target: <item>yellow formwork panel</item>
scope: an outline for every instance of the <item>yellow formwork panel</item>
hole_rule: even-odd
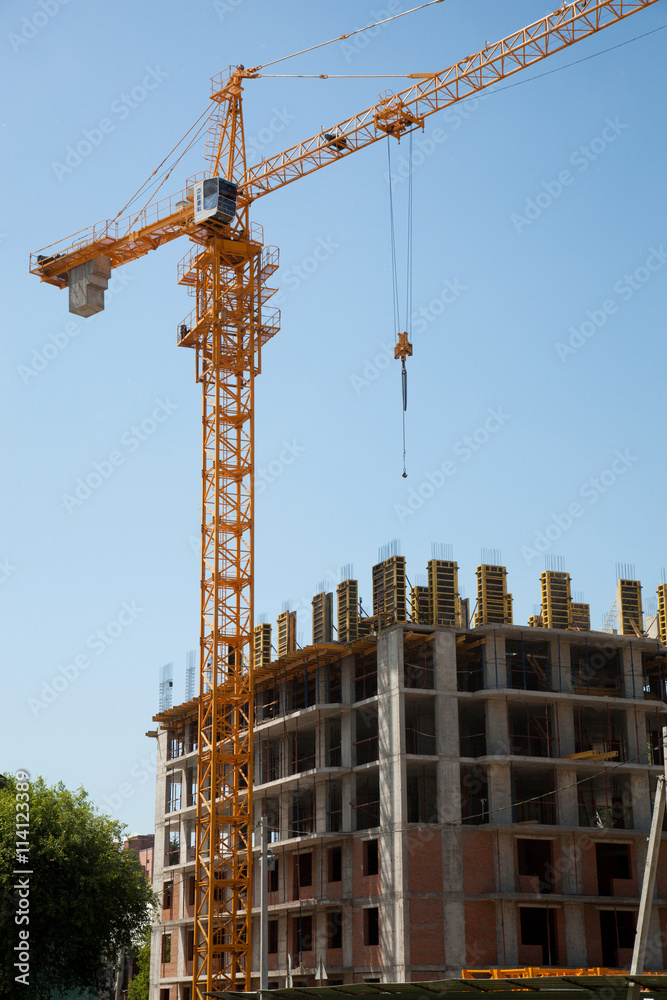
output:
[[[461,625],[460,614],[460,607],[458,601],[458,566],[455,561],[433,559],[428,562],[428,580],[429,620],[430,624],[441,626],[455,627]]]
[[[643,617],[641,591],[641,583],[635,580],[619,579],[618,583],[617,594],[618,621],[622,635],[643,635]]]
[[[585,631],[590,631],[590,605],[586,603],[572,602],[571,607],[570,628]]]
[[[259,669],[270,664],[272,659],[271,638],[271,625],[268,623],[262,623],[254,626],[253,637],[254,663],[255,670]]]
[[[358,580],[349,579],[340,583],[337,587],[337,637],[339,642],[347,644],[356,640],[359,636]]]
[[[478,566],[476,570],[477,580],[477,610],[475,616],[475,625],[498,624],[512,624],[512,597],[507,591],[507,574],[506,567],[498,565],[485,565]]]
[[[658,616],[659,636],[661,644],[667,645],[667,583],[662,583],[657,587],[658,611]]]
[[[544,628],[566,629],[570,626],[571,610],[571,579],[568,573],[557,571],[544,571],[541,575],[541,611]]]
[[[533,615],[529,617],[528,622],[529,627],[534,627],[539,628],[543,627],[542,615]]]
[[[312,628],[313,644],[329,643],[333,641],[333,594],[322,592],[313,597],[312,602]]]
[[[296,650],[296,612],[285,611],[278,615],[277,622],[277,654],[278,658]]]
[[[429,598],[429,588],[422,586],[412,586],[410,593],[411,615],[411,621],[420,624],[430,624]]]
[[[374,566],[372,570],[373,594],[373,614],[387,613],[391,615],[394,622],[407,622],[405,556],[394,555]]]

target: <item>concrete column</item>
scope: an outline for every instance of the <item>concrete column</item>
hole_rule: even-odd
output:
[[[380,916],[381,952],[383,959],[383,978],[390,982],[405,982],[409,977],[409,938],[407,888],[407,855],[404,829],[407,813],[405,770],[404,700],[401,688],[403,676],[403,630],[399,627],[392,627],[382,633],[378,641],[378,689],[380,693],[378,701],[380,815],[380,849],[382,858]]]
[[[438,784],[438,800],[439,820],[441,824],[456,825],[461,824],[461,780],[459,763],[441,756],[439,761],[437,778]]]
[[[496,824],[512,824],[511,778],[509,762],[497,763],[489,763],[487,768],[488,780],[489,810],[489,822]]]
[[[553,712],[554,724],[559,745],[556,745],[554,752],[559,756],[563,757],[576,753],[576,737],[574,721],[574,706],[570,701],[555,703]]]
[[[315,783],[315,831],[319,836],[327,832],[328,794],[328,781]]]
[[[436,690],[454,694],[457,690],[456,644],[456,637],[454,632],[449,630],[439,630],[435,632],[434,647],[434,666]]]
[[[512,901],[502,900],[497,902],[496,911],[496,918],[498,945],[498,954],[499,964],[506,967],[518,967],[518,940],[517,917],[517,907]]]
[[[502,689],[508,687],[505,648],[505,638],[497,634],[495,630],[486,632],[484,651],[484,687],[491,689],[498,688]]]
[[[282,841],[289,839],[290,816],[291,808],[291,791],[282,787],[278,794],[279,800],[279,810],[280,814],[279,825],[280,826],[279,839]]]
[[[623,689],[625,697],[639,699],[643,698],[643,691],[641,661],[641,652],[632,650],[630,643],[620,650],[622,678],[623,678]]]
[[[466,965],[465,908],[463,886],[463,873],[461,861],[462,853],[462,829],[459,821],[445,823],[442,832],[443,882],[443,908],[446,978],[460,978],[461,971]]]
[[[551,690],[567,692],[571,692],[572,688],[571,665],[569,651],[569,643],[561,638],[556,637],[550,640],[550,667],[551,681],[550,679]]]
[[[496,884],[500,892],[516,892],[514,853],[514,830],[506,831],[498,831],[496,838],[495,864],[496,868]]]
[[[556,768],[556,775],[557,811],[559,824],[565,826],[579,826],[579,816],[577,790],[576,784],[577,779],[576,770],[568,768]]]
[[[626,751],[629,759],[634,759],[638,757],[638,762],[644,764],[648,763],[648,749],[647,744],[648,740],[646,718],[646,713],[642,709],[628,708],[626,712]]]
[[[341,696],[343,704],[351,704],[354,699],[354,664],[355,656],[351,654],[342,658],[341,663]]]
[[[486,746],[488,755],[509,755],[507,707],[507,699],[496,697],[486,699]]]
[[[581,853],[580,848],[572,839],[571,835],[565,834],[560,838],[560,869],[562,889],[563,894],[577,894],[581,892],[583,887],[581,864]]]
[[[652,815],[649,782],[649,775],[646,773],[631,774],[629,783],[632,799],[632,817],[634,829],[645,830],[650,829]]]
[[[566,950],[567,954],[566,960],[569,967],[578,968],[586,968],[588,963],[586,944],[586,933],[584,913],[584,905],[580,903],[569,903],[564,906]]]

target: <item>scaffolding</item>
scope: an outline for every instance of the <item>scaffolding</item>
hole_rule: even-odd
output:
[[[572,629],[589,632],[590,630],[590,604],[581,602],[572,602],[570,606],[571,610],[570,627]]]

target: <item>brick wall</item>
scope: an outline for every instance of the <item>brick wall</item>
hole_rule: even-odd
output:
[[[443,926],[443,908],[441,899],[413,898],[409,899],[410,941],[410,960],[412,965],[425,965],[444,964],[445,956]]]
[[[493,833],[467,829],[463,827],[462,856],[464,887],[464,892],[471,894],[494,892],[496,888],[494,868],[494,837]],[[492,922],[495,924],[495,910]]]
[[[413,892],[442,892],[442,849],[440,828],[436,830],[414,831],[407,832],[408,876],[408,891]]]
[[[484,967],[498,965],[496,926],[496,911],[494,901],[466,901],[465,907],[466,960],[469,967]]]

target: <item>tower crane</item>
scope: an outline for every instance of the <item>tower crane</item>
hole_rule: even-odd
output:
[[[200,1000],[212,989],[251,988],[253,663],[254,385],[261,368],[263,346],[279,331],[279,312],[265,307],[275,290],[267,283],[278,266],[278,249],[263,245],[262,228],[250,221],[250,205],[261,197],[388,136],[397,139],[424,124],[426,118],[659,1],[655,0],[573,0],[549,15],[437,73],[412,73],[409,88],[383,96],[377,104],[253,166],[246,165],[241,94],[246,80],[260,77],[262,67],[232,67],[227,75],[214,78],[211,97],[215,107],[209,127],[206,172],[188,180],[184,191],[122,219],[101,223],[31,255],[30,270],[44,282],[70,290],[70,310],[87,317],[103,308],[103,292],[111,270],[185,235],[193,246],[178,266],[178,279],[195,297],[195,309],[178,327],[177,344],[193,349],[203,400],[200,646],[196,855],[195,957],[193,965],[193,996]],[[403,363],[412,350],[406,333],[398,336],[396,355]]]

